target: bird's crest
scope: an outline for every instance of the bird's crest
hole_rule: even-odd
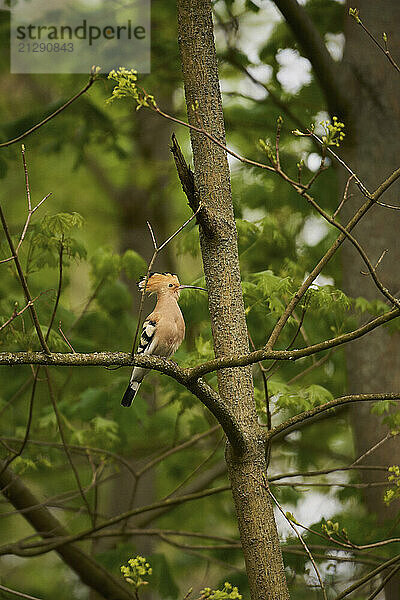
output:
[[[155,293],[162,287],[166,287],[170,284],[173,284],[174,287],[180,285],[179,280],[176,274],[171,273],[167,272],[160,273],[156,272],[151,272],[147,281],[146,288],[146,292],[150,294]],[[145,285],[146,277],[147,276],[143,276],[138,283],[139,290],[143,291]]]

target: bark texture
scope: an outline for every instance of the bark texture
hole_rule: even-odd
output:
[[[258,425],[254,402],[251,366],[218,371],[219,392],[223,401],[235,416],[245,436],[245,444],[240,453],[231,446],[227,447],[227,460],[252,599],[257,600],[277,599],[285,600],[289,597],[286,584],[281,553],[271,500],[261,481],[266,471],[262,430]],[[225,152],[202,135],[191,133],[195,172],[195,181],[200,200],[205,207],[207,223],[213,222],[212,229],[200,226],[200,238],[205,275],[209,292],[209,306],[216,357],[239,355],[248,352],[247,331],[241,285],[236,233],[231,194],[229,168]],[[221,142],[225,144],[225,134],[212,22],[211,5],[210,0],[177,0],[178,16],[178,33],[189,122],[193,125],[201,125]]]

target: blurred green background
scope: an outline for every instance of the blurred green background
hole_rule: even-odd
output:
[[[139,296],[135,281],[144,274],[153,249],[146,221],[150,222],[160,242],[191,215],[169,151],[170,137],[174,131],[190,163],[189,132],[142,108],[138,113],[130,99],[106,105],[113,84],[102,76],[88,92],[55,119],[24,140],[33,204],[53,193],[34,215],[19,255],[33,295],[43,294],[34,302],[45,331],[53,309],[58,280],[60,239],[65,244],[62,294],[49,343],[53,351],[69,352],[58,325],[77,352],[130,351],[135,330]],[[151,372],[129,412],[119,406],[130,375],[128,368],[50,368],[65,437],[70,444],[99,449],[71,454],[97,523],[134,505],[145,505],[170,494],[226,484],[222,433],[214,429],[197,443],[153,465],[136,482],[116,456],[100,452],[102,448],[124,458],[137,471],[173,447],[215,426],[212,416],[186,390],[165,376]],[[258,138],[274,143],[277,117],[282,114],[281,161],[292,176],[301,160],[305,180],[319,167],[319,150],[309,139],[293,137],[291,130],[327,119],[326,107],[307,60],[300,55],[291,34],[271,2],[217,0],[214,4],[217,42],[228,146],[248,157],[266,162]],[[230,158],[248,328],[255,347],[261,347],[294,290],[333,241],[335,234],[294,191],[273,175],[245,166]],[[118,575],[120,565],[136,554],[145,555],[154,567],[152,582],[143,593],[144,598],[174,599],[183,597],[189,588],[216,587],[228,579],[249,596],[239,549],[198,549],[217,541],[156,535],[129,535],[122,530],[121,535],[82,543],[104,566]],[[80,531],[91,523],[63,448],[45,378],[40,372],[35,395],[30,440],[22,455],[11,466],[71,531]],[[88,77],[77,75],[18,75],[9,73],[9,13],[0,10],[0,115],[0,142],[11,139],[44,118],[85,85]],[[342,350],[273,367],[268,376],[274,422],[342,394],[346,390]],[[344,411],[341,416],[295,433],[273,446],[271,474],[333,467],[352,460],[352,435]],[[337,258],[329,264],[287,328],[279,347],[290,345],[304,311],[304,321],[293,347],[317,342],[350,329],[353,322],[348,308],[356,304],[340,291],[340,270]],[[375,539],[379,533],[371,519],[366,530],[358,489],[351,487],[273,487],[281,503],[307,524],[319,527],[322,518],[338,520],[357,541]],[[174,2],[152,1],[152,72],[139,81],[165,111],[185,120],[184,102],[176,37]],[[53,552],[29,559],[10,555],[0,556],[0,584],[46,599],[89,598],[89,592]],[[129,527],[204,533],[232,538],[238,537],[230,494],[226,492],[177,507],[156,518],[146,514],[129,523]],[[34,371],[28,366],[0,369],[1,440],[15,448],[24,437]],[[181,365],[194,365],[213,356],[206,296],[189,290],[182,293],[180,302],[187,325],[186,340],[174,358]],[[17,241],[27,213],[20,144],[0,149],[1,201],[11,232]],[[182,283],[204,285],[196,224],[192,223],[160,254],[155,270],[177,272]],[[284,551],[292,597],[299,600],[317,596],[309,562],[281,519],[279,525],[287,547]],[[309,0],[305,5],[338,60],[343,44],[344,5],[340,2]],[[27,311],[0,333],[0,351],[39,349]],[[25,302],[12,263],[0,264],[0,325],[12,315],[16,301],[20,310]],[[32,530],[3,498],[0,505],[0,536],[2,545],[32,535]],[[333,561],[321,549],[319,560],[324,576],[333,585],[357,575],[361,567],[352,563]],[[333,212],[339,201],[334,167],[317,179],[313,194],[324,208]],[[266,420],[263,382],[258,367],[253,369],[260,420]],[[319,481],[353,483],[356,476],[340,474]],[[358,301],[357,308],[375,314],[386,308]],[[4,237],[0,235],[0,260],[10,256]],[[1,456],[8,456],[7,446],[0,447]],[[153,302],[150,298],[144,309],[150,312]],[[310,545],[319,539],[307,534]],[[95,471],[98,487],[91,485]]]

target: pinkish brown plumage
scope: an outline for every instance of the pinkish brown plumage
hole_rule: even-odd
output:
[[[165,357],[170,357],[175,353],[183,341],[185,333],[185,325],[182,313],[178,304],[181,289],[187,288],[200,289],[193,286],[180,285],[177,275],[169,273],[151,273],[146,284],[146,293],[157,295],[157,303],[152,313],[145,319],[137,352],[139,354],[147,354]],[[129,384],[120,405],[127,407],[131,405],[143,379],[149,370],[139,367],[134,367]],[[142,292],[145,284],[145,277],[137,284]]]

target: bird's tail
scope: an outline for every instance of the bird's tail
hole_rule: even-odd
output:
[[[141,382],[130,382],[126,390],[121,402],[121,405],[125,407],[130,407],[132,403],[141,384]]]
[[[131,379],[120,404],[125,407],[130,407],[138,391],[142,381],[147,372],[147,369],[143,369],[138,367],[135,367],[132,372]]]

